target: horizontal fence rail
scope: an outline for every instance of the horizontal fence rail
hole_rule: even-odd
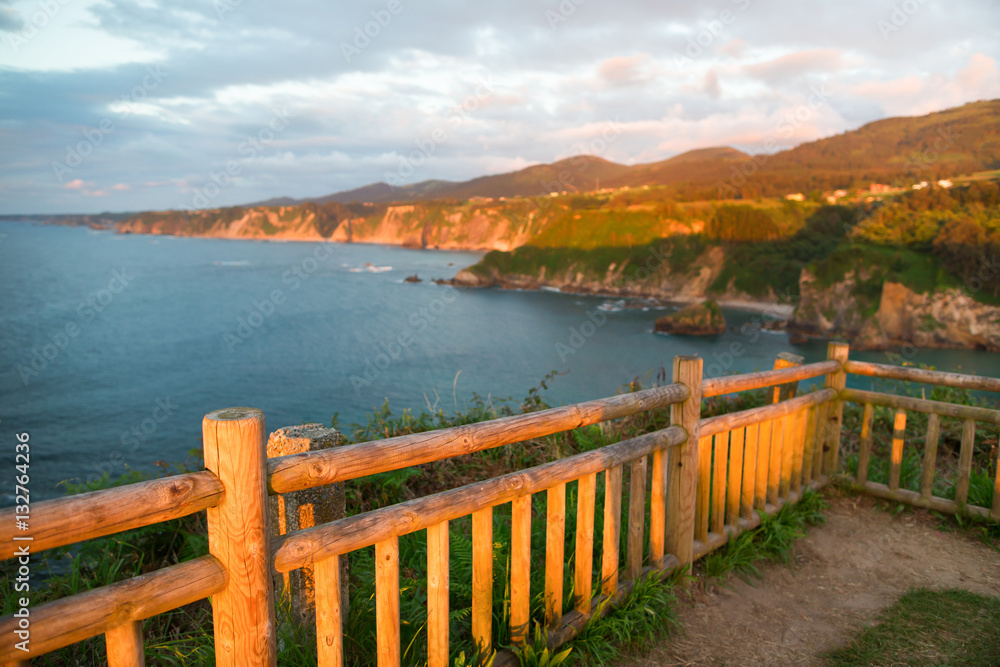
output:
[[[217,505],[223,500],[224,489],[220,481],[211,471],[183,474],[31,504],[32,553],[180,518]],[[15,539],[15,507],[0,510],[0,561],[13,557],[19,543]]]
[[[774,419],[788,415],[804,408],[821,405],[835,399],[839,394],[833,389],[824,389],[772,405],[720,415],[702,420],[700,428],[700,437],[704,438],[708,436],[730,431],[736,428],[743,427],[769,419]]]
[[[357,515],[301,531],[286,538],[277,549],[274,558],[274,567],[279,572],[287,572],[324,559],[371,545],[389,538],[415,532],[440,522],[450,520],[530,494],[578,479],[584,475],[593,474],[649,454],[655,450],[676,446],[686,441],[686,433],[679,426],[665,429],[529,469]]]
[[[744,374],[718,377],[704,380],[702,387],[702,396],[705,398],[772,386],[823,376],[840,370],[841,366],[839,361],[833,360],[820,362],[788,368]]]
[[[886,379],[890,379],[924,383],[950,387],[983,391],[1000,392],[1000,379],[908,367],[896,366],[850,360],[845,363],[845,371],[852,374]]]
[[[268,459],[269,492],[277,494],[290,492],[400,469],[528,440],[683,402],[691,395],[686,385],[673,384],[576,404],[461,426],[379,440],[326,450]]]
[[[846,400],[857,403],[870,403],[876,405],[944,416],[996,424],[1000,424],[1000,410],[954,404],[945,402],[852,389],[845,389],[842,393],[842,397]]]
[[[30,609],[30,656],[37,656],[180,607],[215,594],[225,589],[228,575],[217,559],[209,555],[124,581],[44,604]],[[0,620],[0,663],[22,660],[26,654],[14,647],[18,619],[8,616]]]

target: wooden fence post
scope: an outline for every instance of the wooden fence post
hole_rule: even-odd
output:
[[[666,550],[677,557],[679,565],[691,564],[693,557],[693,550],[698,464],[698,451],[703,373],[703,359],[696,356],[676,356],[673,362],[673,382],[686,385],[690,391],[688,401],[671,406],[671,423],[684,428],[688,437],[683,444],[672,449],[670,454],[667,508]]]
[[[781,352],[776,357],[774,364],[774,369],[778,370],[793,367],[802,366],[804,362],[804,357],[787,352]],[[797,390],[798,381],[777,386],[773,388],[772,403],[776,403],[794,398]]]
[[[835,475],[839,464],[839,455],[843,409],[843,401],[838,398],[830,403],[823,438],[824,473],[829,476]],[[846,386],[846,373],[842,368],[848,359],[849,345],[843,342],[829,342],[827,359],[840,361],[842,370],[826,375],[825,387],[841,392]]]
[[[344,483],[339,483],[269,497],[269,522],[273,535],[284,535],[345,517]],[[343,444],[343,436],[337,431],[317,423],[312,423],[275,430],[268,437],[266,453],[268,458],[297,454],[331,448]],[[275,593],[289,598],[293,618],[305,628],[315,628],[315,585],[312,566],[308,566],[288,573],[274,575]],[[341,590],[341,614],[348,614],[348,558],[339,558]]]
[[[203,440],[205,464],[221,481],[225,489],[225,496],[221,504],[207,510],[209,549],[229,574],[226,588],[212,598],[216,662],[216,666],[239,667],[247,665],[276,665],[276,645],[273,589],[269,563],[269,532],[267,512],[265,440],[265,420],[262,411],[250,408],[233,408],[210,413],[203,419]]]

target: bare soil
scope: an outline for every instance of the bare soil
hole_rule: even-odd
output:
[[[734,576],[707,586],[696,584],[690,594],[680,593],[678,609],[683,632],[678,632],[644,656],[625,659],[620,667],[645,667],[675,665],[824,665],[824,653],[848,643],[860,629],[876,622],[878,611],[892,605],[908,588],[921,587],[936,589],[960,588],[992,596],[1000,596],[1000,553],[965,531],[940,531],[938,519],[923,510],[907,511],[895,516],[877,508],[874,499],[829,491],[825,494],[830,502],[825,525],[812,528],[795,546],[795,566],[769,564],[759,567],[764,578],[749,584]]]

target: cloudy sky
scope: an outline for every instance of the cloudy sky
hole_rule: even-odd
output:
[[[225,206],[280,196],[317,196],[382,180],[403,183],[435,178],[460,180],[587,152],[625,163],[656,161],[699,146],[729,145],[753,152],[827,136],[886,116],[920,114],[1000,95],[1000,4],[993,0],[830,0],[721,0],[696,3],[677,0],[381,0],[348,3],[241,0],[0,0],[0,213],[89,212]]]

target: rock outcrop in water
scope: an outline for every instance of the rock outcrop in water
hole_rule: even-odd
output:
[[[726,332],[726,321],[717,303],[713,300],[708,300],[702,303],[689,305],[676,312],[656,320],[654,328],[654,332],[681,335],[705,336],[714,335],[719,335]]]

